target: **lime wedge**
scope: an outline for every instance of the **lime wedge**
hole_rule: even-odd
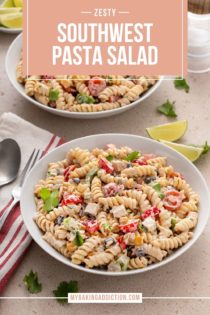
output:
[[[160,140],[161,142],[177,151],[182,154],[186,157],[192,162],[196,161],[201,155],[203,152],[203,148],[195,147],[188,145],[179,144],[167,141],[161,140]]]
[[[149,135],[152,139],[159,140],[161,139],[169,141],[175,141],[181,138],[185,133],[188,125],[187,120],[181,120],[183,121],[179,121],[171,123],[160,125],[154,126],[146,129]]]
[[[4,26],[4,27],[11,28],[22,28],[22,12],[18,12],[20,13],[16,13],[4,14],[0,15],[0,24]]]
[[[22,9],[20,8],[4,8],[0,7],[0,16],[1,14],[5,14],[14,13],[21,12]]]
[[[21,0],[12,0],[14,1],[14,5],[17,7],[21,7],[22,9],[23,5],[23,1]]]
[[[1,7],[5,8],[9,8],[14,7],[14,5],[13,0],[4,0],[2,4],[1,3]]]

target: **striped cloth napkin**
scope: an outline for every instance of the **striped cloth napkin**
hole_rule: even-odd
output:
[[[19,203],[12,211],[7,218],[0,232],[0,292],[1,292],[18,266],[31,243],[31,238],[23,222],[20,212]],[[17,141],[21,149],[21,163],[20,172],[24,167],[34,148],[40,149],[46,153],[63,143],[62,139],[54,135],[31,124],[17,116],[11,113],[4,113],[0,118],[0,141],[6,138],[11,138]],[[11,194],[11,190],[16,183],[15,182],[2,188],[0,188],[0,218],[12,201]]]

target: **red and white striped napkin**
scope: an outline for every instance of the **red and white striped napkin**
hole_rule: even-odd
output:
[[[12,211],[7,218],[0,232],[0,292],[2,291],[21,261],[29,246],[32,240],[24,225],[20,212],[19,203]],[[15,115],[11,113],[4,113],[0,118],[0,141],[6,138],[11,138],[17,141],[21,149],[21,163],[20,172],[24,167],[34,148],[40,149],[46,153],[63,143],[62,139],[48,132],[37,127]],[[0,188],[0,218],[12,201],[11,194],[11,190],[16,183],[15,182],[2,188]]]

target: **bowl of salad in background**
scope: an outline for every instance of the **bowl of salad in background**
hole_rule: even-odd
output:
[[[29,81],[22,75],[22,65],[20,61],[22,48],[22,33],[12,43],[8,51],[6,58],[6,71],[11,83],[22,96],[36,106],[42,109],[57,115],[71,118],[94,119],[116,115],[137,106],[155,92],[160,86],[164,77],[148,77],[142,76],[138,79],[134,77],[110,76],[98,77],[88,76],[63,76],[59,79],[48,75],[34,76],[30,76]],[[72,80],[74,84],[68,84]],[[60,93],[62,93],[62,97],[60,100]],[[110,91],[109,88],[111,88],[111,95],[109,95]]]

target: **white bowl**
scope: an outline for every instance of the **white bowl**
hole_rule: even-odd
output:
[[[86,119],[93,119],[102,118],[118,114],[128,110],[139,105],[143,101],[156,91],[162,82],[163,78],[164,77],[160,77],[160,80],[153,86],[141,97],[136,101],[126,106],[116,109],[99,112],[92,113],[88,112],[70,112],[63,110],[54,109],[50,107],[41,104],[31,97],[27,96],[24,90],[24,86],[17,82],[16,77],[16,67],[19,61],[20,54],[22,49],[22,34],[20,34],[13,42],[9,48],[6,58],[6,71],[11,83],[20,94],[26,99],[35,105],[42,109],[57,115],[71,118]]]
[[[194,165],[183,156],[172,149],[160,143],[147,138],[133,135],[119,134],[103,134],[101,135],[94,135],[77,139],[67,143],[54,150],[41,159],[32,170],[28,176],[24,184],[20,203],[21,205],[21,212],[26,226],[33,239],[40,247],[57,260],[69,266],[86,272],[103,275],[128,275],[142,273],[162,266],[174,260],[188,250],[195,242],[199,237],[203,231],[208,219],[210,208],[210,197],[207,185],[202,175]],[[68,150],[72,148],[79,147],[85,149],[92,149],[96,147],[102,148],[109,143],[113,143],[118,146],[129,146],[134,149],[144,152],[151,153],[168,157],[168,162],[178,171],[184,174],[187,181],[200,196],[200,206],[198,223],[194,231],[194,235],[192,239],[182,247],[177,250],[161,262],[154,264],[142,269],[120,272],[111,272],[99,270],[88,269],[84,267],[73,264],[70,260],[63,256],[42,239],[42,233],[32,219],[36,211],[33,192],[34,188],[38,181],[46,176],[47,167],[49,162],[61,160],[65,157]]]

